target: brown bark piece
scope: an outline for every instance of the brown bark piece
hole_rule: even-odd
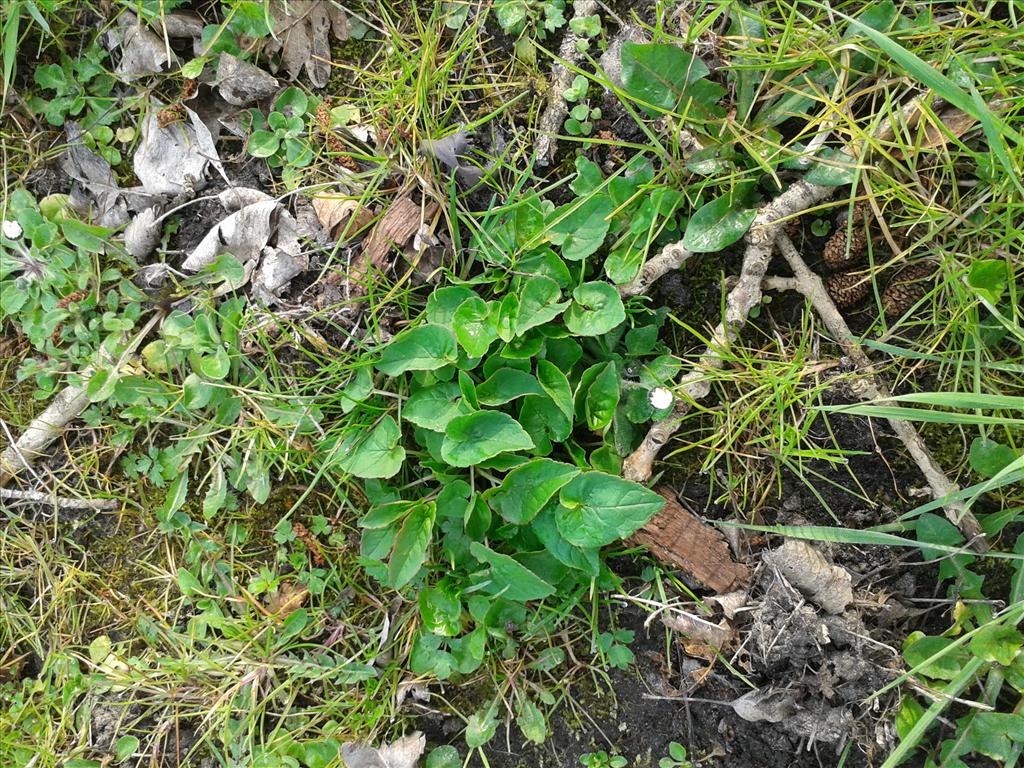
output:
[[[408,244],[419,230],[422,224],[431,221],[439,210],[435,202],[427,202],[423,209],[408,196],[403,196],[394,201],[378,222],[364,243],[362,258],[358,264],[353,264],[350,273],[351,281],[358,284],[371,268],[380,269],[392,247],[403,248]]]
[[[734,561],[724,537],[716,529],[702,521],[678,502],[673,492],[664,488],[655,488],[667,500],[663,510],[630,538],[631,543],[646,546],[656,558],[687,573],[704,585],[718,593],[727,593],[737,588],[749,579],[748,567]]]

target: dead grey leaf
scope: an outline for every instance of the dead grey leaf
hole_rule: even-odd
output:
[[[206,184],[205,175],[208,167],[212,165],[226,179],[211,132],[195,112],[185,106],[188,122],[174,122],[162,129],[158,123],[157,113],[163,105],[154,101],[147,116],[142,125],[141,140],[133,159],[133,164],[136,175],[148,193],[159,195],[179,195],[189,186],[194,190],[202,189]]]
[[[161,237],[161,225],[156,222],[157,212],[153,206],[142,211],[131,220],[124,232],[124,242],[126,250],[137,259],[142,259],[150,255],[160,243]]]
[[[71,204],[77,209],[83,206],[91,210],[93,221],[101,226],[113,228],[121,226],[128,220],[127,207],[122,197],[120,189],[109,163],[88,149],[83,142],[83,133],[79,124],[73,121],[66,121],[65,128],[68,146],[61,158],[61,167],[80,187],[72,189]]]
[[[220,95],[229,103],[236,106],[244,106],[268,97],[275,93],[279,86],[277,79],[261,69],[226,52],[222,52],[218,61],[216,84]]]
[[[449,170],[455,172],[459,182],[466,186],[471,186],[479,182],[484,177],[484,172],[480,168],[460,158],[468,154],[471,147],[470,135],[465,129],[460,127],[455,133],[437,140],[425,140],[420,150],[421,154],[435,158]]]
[[[347,743],[342,746],[342,758],[347,768],[415,768],[425,748],[425,737],[417,731],[379,749]]]
[[[277,201],[269,200],[248,205],[231,214],[211,228],[181,266],[187,271],[196,272],[213,263],[220,254],[230,253],[244,264],[259,259],[275,228],[278,214],[281,206]]]
[[[281,53],[282,64],[292,79],[296,79],[304,66],[311,83],[316,87],[326,87],[329,78],[331,58],[329,36],[332,32],[336,39],[343,41],[348,38],[349,30],[347,18],[343,10],[328,0],[272,0],[270,7],[273,20],[273,36],[266,46],[267,54]]]
[[[133,12],[125,11],[118,17],[117,24],[112,33],[121,51],[121,59],[115,70],[121,80],[128,82],[142,76],[163,71],[167,64],[176,62],[176,58],[165,41],[158,36],[147,26],[141,23]]]
[[[166,32],[168,37],[174,39],[192,39],[198,42],[201,38],[205,22],[197,14],[185,11],[173,11],[161,15],[157,22],[161,30]]]
[[[712,602],[718,604],[727,619],[734,619],[738,611],[746,605],[748,600],[748,593],[744,590],[737,590],[723,594],[711,596],[704,598],[707,602]]]
[[[309,268],[309,256],[303,253],[299,240],[297,223],[288,211],[282,209],[279,213],[275,246],[268,246],[263,249],[263,258],[252,278],[253,296],[261,303],[268,306],[273,305],[292,279]]]
[[[261,202],[270,201],[274,199],[266,193],[257,189],[246,187],[234,187],[225,190],[218,194],[218,200],[227,212],[235,212],[246,206]]]
[[[794,715],[798,709],[792,693],[787,690],[755,689],[731,702],[731,706],[739,717],[750,722],[766,721],[773,723],[781,722]]]
[[[141,267],[132,278],[132,281],[137,287],[150,294],[154,294],[158,292],[167,284],[171,274],[171,269],[167,264],[161,263],[156,263]]]

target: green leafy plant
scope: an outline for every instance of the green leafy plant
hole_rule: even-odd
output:
[[[314,153],[308,137],[310,117],[316,108],[317,99],[307,96],[299,87],[291,86],[283,91],[274,102],[272,110],[265,118],[260,111],[252,108],[249,112],[251,120],[251,131],[247,144],[248,151],[253,157],[265,158],[271,167],[284,168],[286,180],[295,178],[297,172],[313,163]]]
[[[564,98],[571,103],[579,102],[570,109],[569,116],[565,123],[566,132],[574,136],[589,136],[593,129],[593,121],[601,118],[602,114],[600,108],[591,108],[586,101],[588,89],[588,80],[582,76],[577,76],[571,85],[563,94]]]
[[[50,125],[62,126],[67,118],[79,119],[94,145],[109,147],[114,134],[96,133],[97,129],[106,128],[118,120],[123,110],[112,95],[115,79],[106,69],[107,53],[95,39],[75,59],[62,53],[59,62],[36,67],[33,76],[36,84],[47,96],[35,94],[28,97],[28,103],[33,110],[40,112]],[[113,166],[120,162],[120,156],[113,157],[109,151],[104,155]]]
[[[692,768],[692,764],[687,758],[687,749],[681,744],[672,740],[669,745],[667,756],[663,757],[659,760],[659,768]]]
[[[580,756],[580,764],[588,768],[624,768],[629,764],[625,757],[618,755],[610,755],[604,751],[590,753],[586,753]]]
[[[516,55],[523,60],[533,64],[536,60],[536,40],[542,40],[565,25],[566,21],[564,16],[565,0],[497,0],[492,7],[499,25],[506,34],[517,38],[515,49]]]

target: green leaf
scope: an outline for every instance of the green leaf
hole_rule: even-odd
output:
[[[471,542],[470,551],[475,558],[491,567],[491,590],[506,599],[516,602],[523,602],[542,599],[555,593],[555,588],[530,570],[511,557],[494,551],[477,542]]]
[[[625,320],[625,310],[621,299],[614,287],[604,282],[595,281],[581,284],[573,291],[573,302],[565,314],[565,324],[569,331],[580,336],[596,336],[610,331]]]
[[[132,735],[126,735],[119,738],[115,744],[114,755],[114,762],[119,763],[124,761],[137,751],[140,743],[139,739]]]
[[[513,368],[501,368],[493,373],[490,377],[477,387],[476,391],[479,402],[484,405],[491,406],[502,405],[523,396],[534,394],[544,394],[544,390],[533,375]]]
[[[486,708],[482,708],[469,717],[465,733],[465,739],[467,746],[471,749],[476,749],[483,746],[492,739],[498,727],[498,720],[494,713],[493,705]]]
[[[189,410],[196,411],[206,407],[211,400],[214,393],[214,387],[194,373],[190,373],[183,381],[183,395],[182,404]]]
[[[373,375],[369,366],[362,366],[356,369],[351,379],[340,392],[342,413],[349,413],[360,403],[367,399],[373,391]]]
[[[967,278],[968,285],[972,288],[983,298],[993,305],[997,304],[1005,291],[1009,276],[1007,265],[1004,260],[984,259],[974,261]]]
[[[525,739],[529,742],[539,744],[543,743],[547,735],[547,722],[543,713],[537,705],[524,695],[517,702],[517,708],[516,721]]]
[[[613,205],[610,198],[605,194],[595,194],[581,202],[574,202],[558,208],[551,214],[548,235],[551,242],[561,247],[562,258],[573,261],[582,261],[599,249],[602,244],[610,226],[609,218],[613,211]]]
[[[90,378],[85,391],[90,403],[100,402],[107,399],[113,394],[119,379],[114,369],[110,368],[102,368],[94,373]]]
[[[520,295],[518,311],[514,324],[516,336],[521,336],[530,329],[551,321],[563,312],[570,303],[561,301],[561,291],[558,284],[554,279],[543,276],[534,276],[527,279]]]
[[[388,568],[388,585],[395,589],[401,589],[418,573],[426,558],[432,533],[435,514],[435,507],[433,503],[422,503],[415,506],[404,522],[396,537]]]
[[[462,607],[458,591],[451,583],[443,579],[436,585],[421,591],[418,598],[419,610],[423,625],[426,630],[440,636],[449,637],[456,637],[461,632],[461,619]]]
[[[979,437],[973,440],[970,449],[969,457],[971,468],[983,477],[990,478],[994,477],[1007,466],[1017,459],[1017,454],[1013,449],[996,441],[987,438]]]
[[[1024,738],[1024,714],[1013,714],[997,712],[978,712],[971,718],[966,730],[966,735],[964,739],[965,751],[972,751],[985,755],[1000,764],[1005,764],[1014,748],[1014,743],[1020,744]]]
[[[536,369],[538,381],[545,392],[558,409],[571,421],[574,416],[574,406],[571,386],[566,375],[554,364],[546,360],[542,359],[537,361]]]
[[[587,391],[584,402],[584,411],[588,427],[593,431],[598,432],[602,430],[610,424],[620,397],[620,379],[614,363],[608,361],[594,379]]]
[[[604,546],[634,533],[663,508],[665,501],[659,494],[633,482],[600,472],[593,471],[581,474],[561,489],[559,496],[560,505],[556,512],[556,519],[559,531],[570,544],[586,548]]]
[[[426,313],[427,323],[451,327],[456,310],[469,299],[477,296],[469,287],[456,285],[439,288],[433,291],[427,300]]]
[[[364,431],[352,430],[337,450],[339,469],[361,478],[389,478],[398,473],[405,458],[405,449],[398,444],[401,438],[401,432],[394,418],[389,415],[383,418],[368,434]]]
[[[377,364],[377,369],[389,376],[396,376],[411,370],[436,370],[457,361],[458,353],[455,338],[449,330],[443,327],[427,324],[402,334],[395,338],[385,347],[381,359]]]
[[[534,442],[518,422],[507,414],[496,411],[480,411],[455,418],[447,426],[441,450],[443,460],[456,467],[466,467],[478,464],[501,453],[532,449]]]
[[[106,243],[111,231],[105,227],[94,226],[73,218],[68,218],[61,221],[60,226],[68,242],[89,253],[103,253]]]
[[[960,671],[964,658],[963,648],[950,648],[954,644],[954,639],[943,637],[922,636],[911,640],[904,649],[903,654],[908,666],[913,668],[915,672],[934,679],[953,680]],[[945,651],[943,655],[930,662],[927,660],[936,654]]]
[[[757,214],[755,209],[734,209],[733,198],[727,194],[702,206],[693,216],[688,224],[682,241],[685,248],[696,253],[717,252],[736,242],[745,235]]]
[[[806,182],[822,186],[843,186],[852,184],[856,177],[857,168],[854,158],[844,152],[826,147],[821,150],[819,154],[820,159],[827,162],[816,162],[803,178]]]
[[[491,344],[498,336],[498,330],[496,320],[491,306],[478,297],[474,296],[465,300],[454,313],[452,323],[459,343],[470,357],[482,357],[487,351]]]
[[[710,73],[702,61],[675,45],[667,43],[640,44],[628,41],[623,44],[621,52],[622,77],[625,90],[631,97],[656,109],[644,106],[644,111],[653,116],[659,111],[674,111],[681,114],[687,112],[701,120],[722,114],[722,110],[715,106],[725,93],[724,88],[703,79]]]
[[[485,494],[485,498],[492,508],[507,521],[519,525],[524,525],[530,522],[560,489],[579,474],[580,470],[571,465],[544,458],[537,458],[512,470],[508,473],[499,487]]]
[[[250,136],[248,142],[248,150],[251,155],[258,158],[266,158],[274,156],[278,152],[280,145],[279,137],[275,133],[265,130],[256,130]]]
[[[451,420],[467,411],[463,403],[460,387],[456,382],[441,382],[419,390],[410,396],[401,411],[403,419],[428,430],[443,432]]]
[[[226,350],[222,347],[218,347],[213,354],[201,356],[198,361],[198,372],[207,378],[216,381],[224,379],[230,371],[231,365],[230,358]]]
[[[227,490],[227,486],[224,469],[222,464],[218,463],[213,470],[209,486],[203,500],[202,507],[203,516],[207,519],[212,518],[223,506],[226,499]]]
[[[445,745],[436,748],[431,751],[426,760],[425,768],[462,768],[463,764],[462,760],[455,748],[449,745]],[[466,6],[467,11],[470,6]]]
[[[988,662],[995,662],[1003,666],[1010,666],[1018,655],[1024,643],[1024,636],[1014,627],[1004,624],[989,624],[980,628],[970,641],[970,648],[972,653]]]

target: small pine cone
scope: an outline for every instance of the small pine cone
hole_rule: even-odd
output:
[[[864,223],[870,211],[867,205],[859,203],[854,207],[852,219],[852,227],[848,227],[847,223],[842,224],[826,243],[823,252],[823,258],[829,268],[834,271],[841,271],[861,261],[866,253],[869,236]]]
[[[931,287],[933,276],[936,270],[936,266],[933,262],[924,261],[908,265],[898,272],[891,280],[882,295],[882,305],[885,315],[889,319],[899,318],[928,293]]]
[[[842,272],[831,276],[824,280],[825,289],[839,309],[848,309],[861,301],[868,295],[870,288],[870,282],[864,276],[855,274],[851,272]]]

